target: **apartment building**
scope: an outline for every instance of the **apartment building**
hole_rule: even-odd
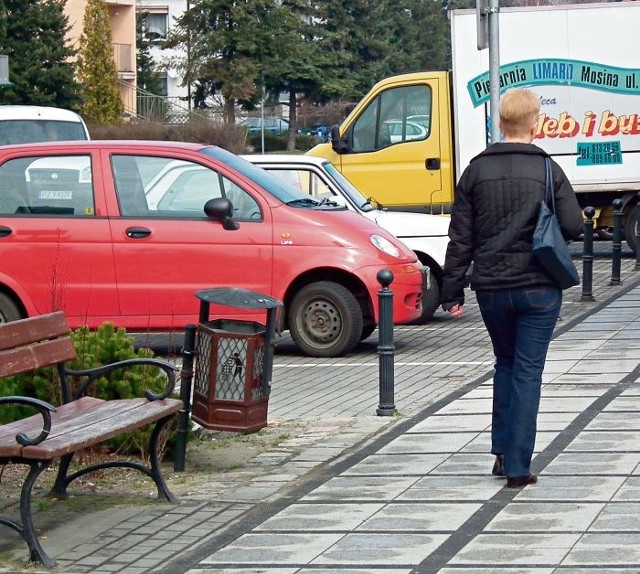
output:
[[[152,42],[150,53],[154,61],[158,64],[160,76],[164,86],[164,95],[171,99],[188,99],[189,93],[188,87],[182,85],[183,79],[175,64],[175,59],[184,57],[182,51],[171,49],[163,49],[159,46],[166,38],[176,18],[180,17],[189,6],[189,0],[137,0],[137,13],[145,12],[147,15],[143,32],[148,40]]]
[[[126,113],[136,115],[136,0],[102,0],[107,6],[110,18],[114,58],[118,75],[118,89],[124,104]],[[87,0],[66,0],[65,12],[69,19],[70,30],[69,39],[73,45],[77,45],[83,32],[83,21]]]

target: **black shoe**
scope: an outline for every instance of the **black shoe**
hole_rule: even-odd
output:
[[[520,488],[528,485],[537,483],[537,476],[530,474],[525,476],[513,477],[507,477],[507,487],[512,488]]]
[[[495,460],[492,471],[492,475],[497,476],[504,476],[504,454],[497,454]]]

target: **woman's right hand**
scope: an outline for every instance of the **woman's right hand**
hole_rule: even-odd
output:
[[[455,319],[460,319],[462,316],[463,310],[463,306],[459,304],[456,304],[450,308],[448,312],[449,312],[450,316]]]

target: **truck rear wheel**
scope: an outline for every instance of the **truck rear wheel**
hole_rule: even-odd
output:
[[[613,228],[602,228],[597,230],[596,229],[596,233],[599,238],[603,240],[609,240],[609,241],[613,239]]]
[[[627,243],[634,253],[635,254],[638,248],[637,241],[637,233],[640,232],[640,216],[638,207],[633,207],[630,212],[624,224],[624,232]]]
[[[292,300],[289,311],[289,329],[293,339],[305,354],[318,357],[331,357],[343,355],[353,349],[360,340],[363,329],[363,320],[361,308],[355,296],[342,285],[334,282],[322,281],[305,286],[299,291]]]

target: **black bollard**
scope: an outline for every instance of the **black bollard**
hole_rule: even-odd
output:
[[[178,427],[176,433],[175,447],[174,468],[175,471],[184,471],[186,459],[186,450],[188,434],[191,405],[191,394],[193,374],[193,359],[195,351],[196,325],[191,324],[186,324],[185,331],[184,346],[182,350],[182,367],[180,375],[181,379],[180,392],[180,396],[183,406],[179,414]]]
[[[396,411],[394,400],[394,358],[393,325],[393,292],[388,288],[394,277],[393,272],[388,269],[381,269],[377,275],[377,279],[383,288],[378,292],[379,302],[379,323],[378,327],[379,337],[378,353],[379,357],[379,405],[376,411],[377,416],[392,416]]]
[[[583,257],[582,295],[580,300],[584,301],[595,301],[592,293],[593,273],[593,226],[594,228],[593,218],[595,214],[595,209],[590,206],[584,209],[584,214],[586,218],[584,223],[583,246]]]
[[[636,247],[635,252],[636,257],[634,271],[640,270],[640,225],[636,225],[634,231],[635,239],[635,243]],[[633,209],[637,212],[636,213],[636,217],[632,218],[636,221],[640,221],[640,214],[637,214],[638,211],[640,211],[640,191],[636,195],[636,204]]]
[[[613,219],[614,224],[613,229],[612,256],[612,272],[610,285],[621,285],[621,280],[620,276],[621,272],[622,234],[622,224],[623,210],[622,212],[623,202],[621,199],[618,198],[612,201],[614,210]]]

